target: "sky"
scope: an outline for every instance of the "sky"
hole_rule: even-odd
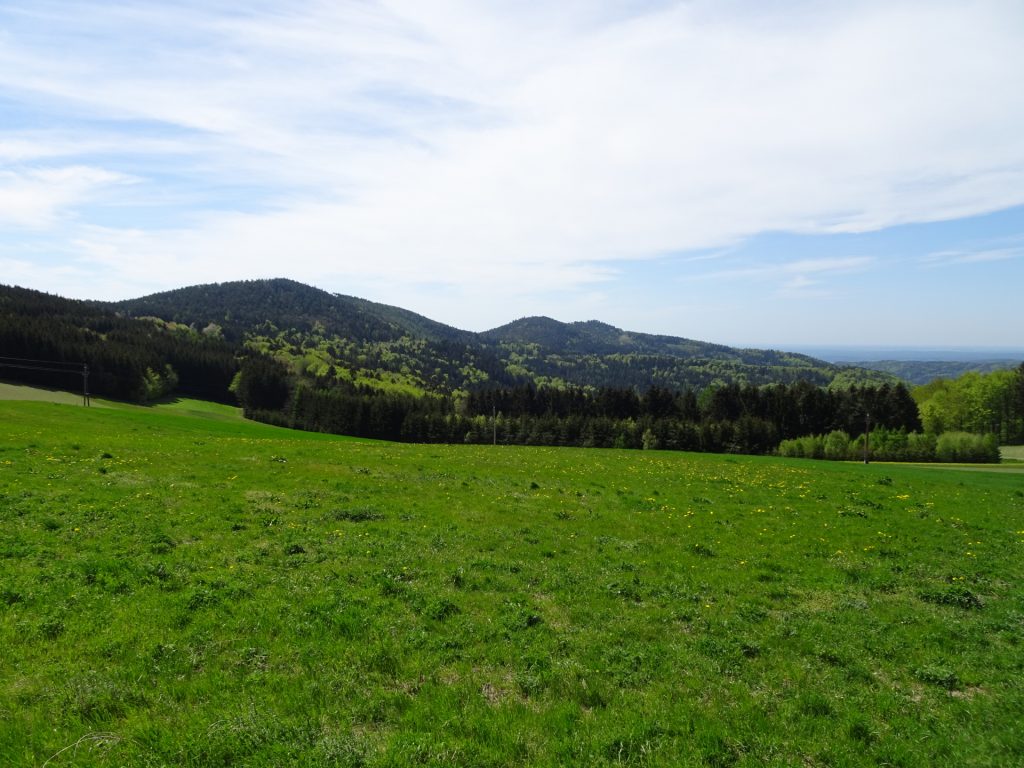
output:
[[[1024,4],[1017,0],[587,0],[353,0],[96,2],[0,0],[0,281],[76,298],[123,299],[198,283],[281,277],[406,308],[463,329],[482,331],[531,314],[566,321],[599,319],[623,328],[743,346],[853,345],[1024,347]]]

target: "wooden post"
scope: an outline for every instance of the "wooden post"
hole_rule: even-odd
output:
[[[88,388],[89,369],[87,364],[83,364],[83,404],[86,408],[90,406],[90,398]]]
[[[863,462],[865,465],[869,463],[870,427],[870,412],[865,412],[865,434],[864,449]]]

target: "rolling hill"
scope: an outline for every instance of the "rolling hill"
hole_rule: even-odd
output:
[[[905,387],[891,385],[889,376],[778,351],[739,349],[678,337],[631,332],[597,321],[566,323],[543,317],[524,318],[481,334],[464,331],[399,308],[328,292],[290,280],[277,279],[194,286],[121,302],[72,301],[24,289],[0,287],[0,369],[23,382],[46,386],[68,386],[69,373],[19,369],[7,357],[89,363],[91,394],[136,402],[155,402],[171,394],[241,404],[247,417],[291,428],[414,442],[496,442],[558,445],[648,447],[753,453],[772,451],[781,440],[839,430],[854,434],[871,411],[875,428],[912,431],[921,426],[916,407]]]
[[[803,379],[818,385],[891,380],[886,375],[827,363],[807,356],[775,351],[734,348],[690,339],[626,331],[598,321],[564,323],[545,317],[523,318],[481,334],[450,327],[404,309],[328,292],[284,278],[195,286],[102,306],[132,317],[151,316],[197,328],[218,327],[228,341],[282,357],[304,371],[424,392],[447,392],[489,385],[510,386],[531,382],[539,384],[632,387],[642,391],[652,386],[699,389],[715,383],[784,383]]]

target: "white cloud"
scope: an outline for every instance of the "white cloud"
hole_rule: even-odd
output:
[[[40,37],[0,37],[0,88],[29,104],[63,110],[84,124],[83,151],[106,152],[123,140],[140,175],[193,147],[186,171],[204,188],[220,180],[247,185],[251,210],[198,210],[188,226],[142,228],[129,222],[86,227],[75,236],[79,256],[146,290],[194,282],[285,274],[341,290],[352,284],[429,285],[505,298],[606,280],[625,262],[695,249],[725,248],[761,231],[862,232],[902,223],[960,217],[1024,204],[1024,102],[1018,76],[1024,69],[1024,17],[1017,2],[881,2],[769,4],[731,0],[649,3],[487,4],[454,0],[385,0],[352,4],[312,2],[248,7],[139,5],[89,9],[56,1],[14,21],[35,26]],[[76,183],[31,185],[38,171],[13,171],[0,178],[0,218],[42,227],[117,179],[82,167]],[[864,259],[764,265],[794,289],[809,290],[813,277],[871,266]],[[45,156],[42,136],[20,145],[0,132],[0,159]],[[138,124],[167,130],[143,149]],[[758,267],[717,272],[719,277],[757,276]],[[66,56],[52,56],[53,43],[64,44]]]
[[[804,275],[797,275],[781,285],[776,292],[776,296],[783,299],[819,299],[828,298],[833,295],[830,289],[823,287],[821,281],[809,278]]]
[[[780,265],[776,268],[788,273],[797,273],[801,274],[831,272],[848,272],[862,270],[874,261],[873,257],[859,256],[851,257],[834,257],[798,260]]]
[[[689,276],[688,279],[725,282],[739,280],[756,280],[761,281],[771,279],[786,280],[785,285],[792,286],[810,285],[812,281],[807,275],[846,274],[863,271],[875,263],[875,258],[867,256],[855,256],[851,257],[826,257],[740,267],[715,271]],[[812,282],[818,283],[820,279]]]
[[[1020,258],[1024,253],[1024,247],[1008,247],[973,250],[955,250],[935,252],[922,257],[921,262],[930,267],[958,264],[972,264],[996,262],[1001,262]]]
[[[65,166],[24,171],[0,171],[0,224],[29,228],[42,228],[53,224],[61,213],[95,197],[97,193],[114,185],[127,183],[132,180],[125,175],[85,166]]]

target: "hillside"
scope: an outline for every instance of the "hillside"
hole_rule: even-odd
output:
[[[72,376],[84,387],[83,366],[88,363],[91,395],[148,403],[180,394],[242,405],[246,417],[290,428],[411,442],[543,444],[763,453],[773,450],[780,440],[839,430],[854,435],[870,410],[875,428],[914,431],[920,426],[917,409],[905,387],[870,383],[880,375],[780,352],[736,349],[682,338],[629,332],[597,321],[566,324],[547,318],[526,318],[480,335],[452,328],[403,309],[333,294],[289,280],[262,280],[191,287],[117,303],[71,301],[25,289],[0,287],[0,376],[41,386],[67,387]],[[12,358],[64,361],[58,372],[40,370]]]
[[[59,387],[80,386],[82,363],[89,366],[89,386],[92,393],[125,400],[143,401],[158,398],[172,391],[214,401],[234,401],[228,388],[238,368],[237,349],[215,334],[206,334],[188,326],[155,319],[137,320],[118,312],[110,305],[72,300],[26,289],[0,285],[0,377],[37,385]],[[50,362],[49,367],[67,371],[29,370],[9,358]]]
[[[329,292],[287,279],[231,282],[193,286],[114,303],[98,304],[132,316],[156,316],[165,320],[201,326],[213,323],[220,326],[228,339],[242,339],[247,332],[270,323],[277,328],[288,328],[303,332],[323,332],[331,335],[369,341],[395,340],[407,335],[438,342],[465,342],[473,339],[473,334],[447,326],[406,310]]]
[[[939,360],[930,361],[916,360],[870,360],[848,363],[855,367],[878,371],[891,375],[912,385],[924,385],[937,379],[955,379],[968,372],[989,373],[996,371],[1011,370],[1021,364],[1020,358],[1001,358],[989,360],[967,360],[961,361]]]
[[[288,360],[305,372],[416,392],[447,392],[486,385],[511,386],[524,383],[627,387],[644,390],[654,386],[700,389],[715,383],[787,383],[802,379],[820,385],[891,381],[886,375],[827,363],[805,356],[773,351],[741,349],[687,339],[626,331],[597,321],[564,323],[547,318],[525,318],[481,334],[463,331],[400,308],[328,292],[285,279],[194,286],[106,306],[134,317],[152,316],[201,328],[219,326],[226,339]]]
[[[0,286],[0,357],[67,362],[77,374],[26,370],[0,358],[0,377],[43,386],[67,387],[88,363],[92,394],[140,402],[178,393],[233,404],[237,392],[229,391],[247,363],[253,368],[247,382],[263,381],[249,405],[258,410],[280,411],[300,386],[319,391],[328,388],[362,401],[372,392],[395,398],[450,398],[438,413],[453,413],[468,393],[538,387],[594,391],[612,389],[641,394],[654,388],[676,393],[724,386],[807,385],[844,389],[855,383],[881,385],[895,380],[885,374],[823,362],[807,356],[776,351],[734,348],[684,338],[627,331],[596,321],[565,323],[542,317],[522,319],[480,334],[451,327],[404,309],[325,291],[290,280],[274,279],[194,286],[120,302],[75,301],[22,288]],[[385,434],[395,435],[410,411],[409,403],[393,400],[385,417],[379,403],[374,414],[358,418],[398,424]],[[336,412],[342,406],[352,413],[353,403],[307,404],[314,409],[309,423],[341,424]],[[614,408],[616,418],[631,418],[629,409]],[[422,434],[407,423],[402,433]]]
[[[676,337],[629,332],[595,320],[583,322],[564,323],[545,317],[527,317],[481,334],[485,339],[501,343],[535,344],[552,352],[590,354],[647,354],[680,357],[698,357],[750,362],[760,354],[757,350],[739,350],[725,346]]]
[[[450,327],[403,309],[325,291],[290,280],[276,279],[193,286],[102,306],[132,317],[155,317],[202,329],[213,329],[241,350],[261,352],[287,361],[297,373],[418,394],[450,391],[486,381],[509,385],[519,382],[505,373],[505,366],[474,334]]]
[[[623,386],[643,390],[653,385],[675,390],[687,388],[699,389],[717,384],[742,382],[755,385],[808,381],[820,386],[889,381],[888,376],[849,367],[833,365],[810,357],[771,350],[741,349],[683,338],[626,331],[598,321],[562,323],[543,316],[522,319],[481,334],[483,340],[496,344],[515,371],[525,371],[537,379],[556,384]]]

